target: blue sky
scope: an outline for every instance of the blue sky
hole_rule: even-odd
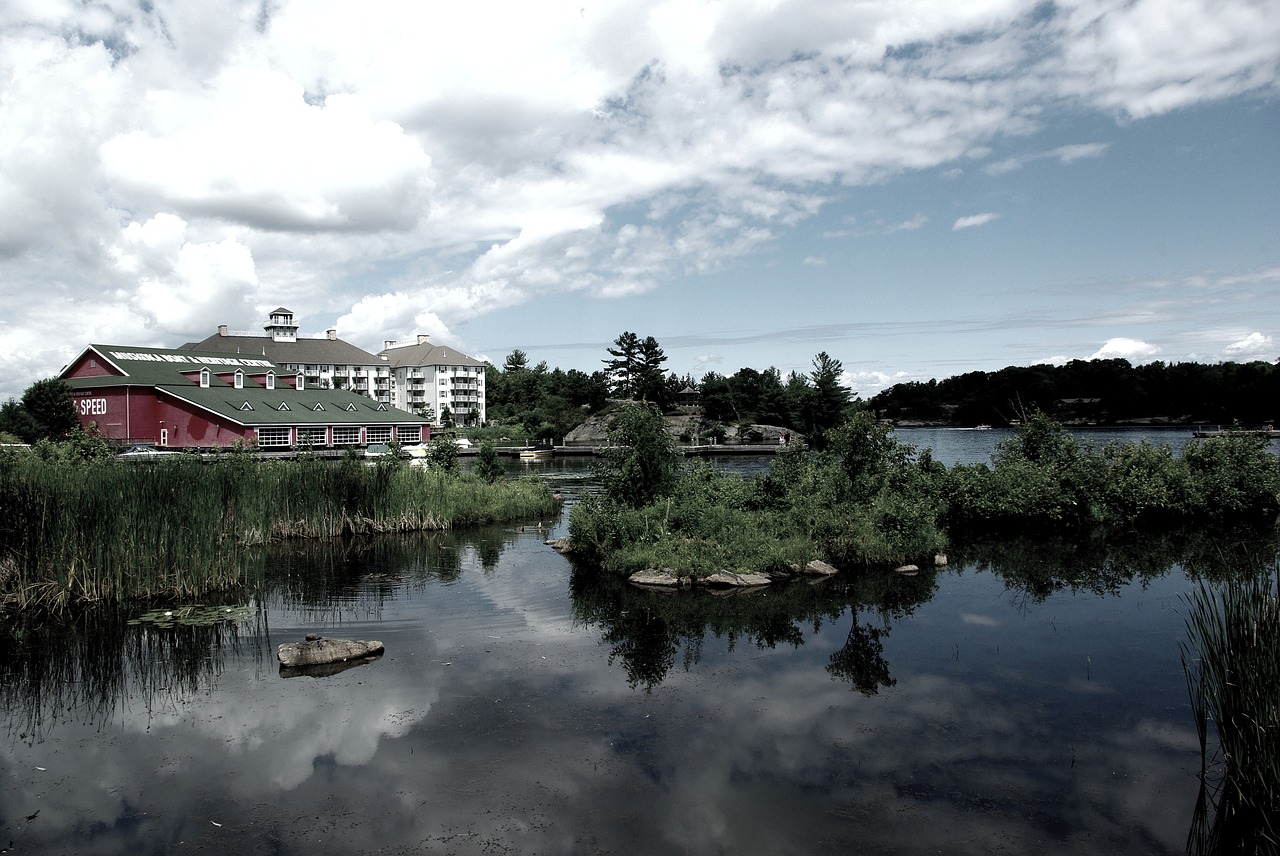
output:
[[[1174,0],[1035,2],[672,2],[480,3],[457,9],[423,3],[259,2],[65,4],[20,0],[0,17],[0,398],[54,373],[89,341],[167,346],[205,337],[219,325],[256,330],[275,306],[292,308],[305,334],[336,326],[341,337],[370,350],[421,333],[497,364],[516,347],[553,366],[594,371],[622,330],[658,338],[679,374],[771,367],[805,372],[819,350],[843,361],[849,386],[866,397],[898,381],[1097,356],[1166,361],[1275,360],[1280,353],[1280,20],[1273,2]]]

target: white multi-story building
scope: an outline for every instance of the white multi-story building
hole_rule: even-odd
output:
[[[385,340],[383,352],[374,355],[338,338],[333,327],[321,335],[300,335],[291,310],[279,308],[271,312],[263,333],[232,331],[222,324],[215,335],[182,348],[242,355],[261,355],[289,371],[301,374],[307,386],[350,390],[415,414],[427,414],[434,424],[442,425],[446,412],[457,425],[482,424],[485,420],[484,363],[450,348],[432,345],[426,335],[418,335],[416,343],[401,345]]]
[[[392,406],[414,413],[428,413],[434,425],[442,425],[447,414],[456,425],[477,425],[486,422],[485,364],[454,349],[432,344],[427,335],[419,334],[414,343],[399,344],[390,340],[384,342],[384,349],[377,355],[391,369]]]

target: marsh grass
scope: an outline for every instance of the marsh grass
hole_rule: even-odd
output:
[[[1280,570],[1273,570],[1274,578],[1266,574],[1214,585],[1205,583],[1186,597],[1188,641],[1181,649],[1201,751],[1201,787],[1188,841],[1188,853],[1280,853],[1280,692]]]
[[[261,576],[264,544],[279,539],[439,530],[550,514],[558,507],[548,488],[535,481],[486,482],[392,464],[368,467],[355,460],[334,465],[316,461],[258,461],[240,456],[209,463],[183,458],[142,465],[112,461],[77,466],[28,456],[0,459],[0,604],[12,608],[60,609],[76,603],[143,598],[193,599],[208,592],[238,589]]]

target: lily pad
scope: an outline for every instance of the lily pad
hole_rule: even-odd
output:
[[[257,615],[257,607],[245,605],[230,605],[211,606],[194,604],[156,609],[128,621],[129,625],[148,625],[160,628],[178,626],[210,626],[222,623],[248,621]]]

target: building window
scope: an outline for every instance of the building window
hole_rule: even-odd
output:
[[[352,445],[359,445],[360,429],[356,427],[343,426],[345,427],[333,427],[333,442],[335,446]]]
[[[404,426],[397,429],[397,436],[400,443],[416,443],[421,442],[421,428],[416,426]]]
[[[265,427],[257,429],[258,444],[259,448],[280,447],[286,447],[290,445],[291,429],[287,427]]]
[[[244,374],[242,370],[237,369],[234,374],[233,386],[237,389],[242,389],[244,381]]]
[[[366,443],[389,443],[391,440],[391,426],[371,426],[366,429]]]
[[[265,378],[265,388],[269,390],[275,390],[275,373],[272,371],[268,371]]]
[[[291,410],[287,402],[282,402],[276,409],[280,412],[284,412]]]
[[[304,389],[304,376],[300,371],[296,376],[295,388],[300,391]]]
[[[209,388],[210,384],[210,371],[206,368],[202,368],[200,372],[199,382],[200,388]]]
[[[253,408],[250,402],[244,401],[239,407],[239,411],[252,411]]]
[[[321,412],[325,410],[323,403],[317,402],[311,409],[315,412]]]

